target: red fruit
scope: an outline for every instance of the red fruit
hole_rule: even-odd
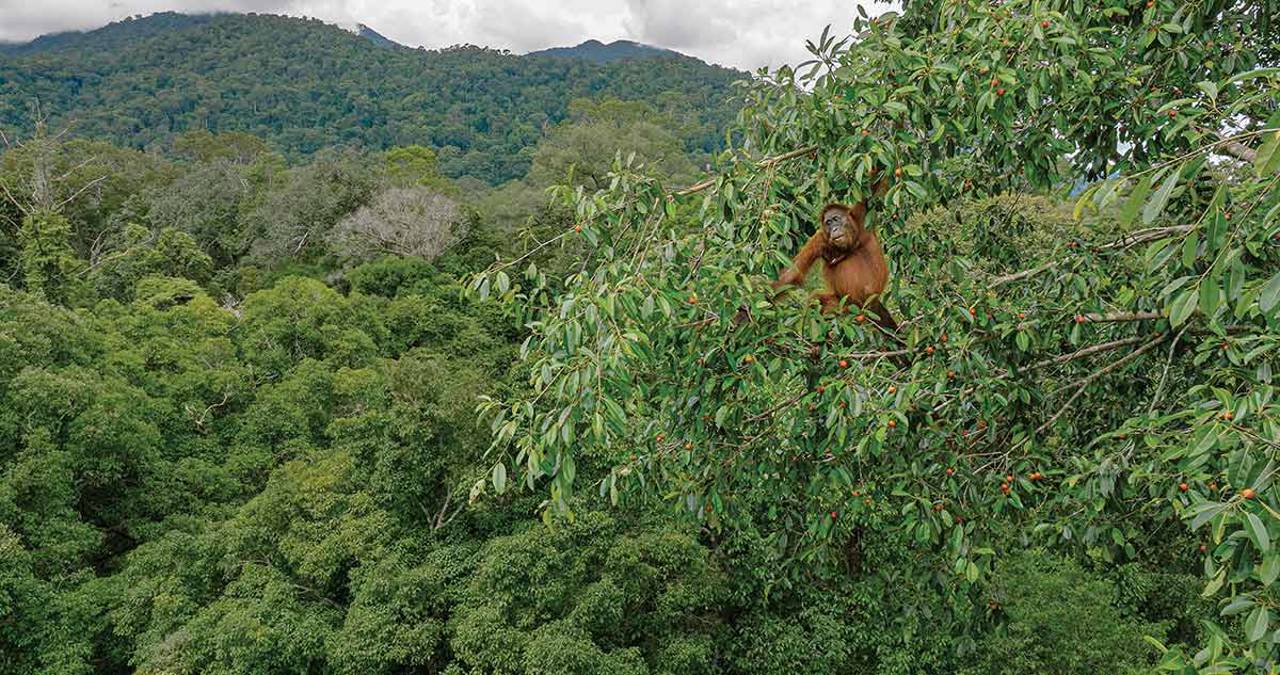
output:
[[[955,472],[954,468],[948,467],[945,471],[945,473],[948,477],[953,476]]]
[[[864,505],[868,506],[872,505],[873,501],[872,499],[868,497],[868,498],[864,499]]]
[[[940,336],[940,340],[945,343],[946,342],[948,342],[949,338],[948,333],[944,333]]]
[[[892,395],[896,393],[897,389],[897,387],[893,385],[890,385],[887,389],[887,393]]]
[[[1174,118],[1177,116],[1178,112],[1176,109],[1170,109],[1167,113],[1170,118]]]
[[[946,374],[947,378],[950,379],[955,379],[956,375],[956,374],[953,370],[948,370]]]
[[[842,368],[847,368],[849,364],[847,360],[841,359],[838,363],[839,367]]]
[[[691,294],[688,299],[689,304],[697,304],[698,300],[697,295],[695,294]]]
[[[1005,477],[1005,482],[1008,483],[1012,483],[1015,477],[1011,474],[1007,474]]]
[[[1256,492],[1251,488],[1245,488],[1240,491],[1241,496],[1245,499],[1252,499],[1256,496]]]
[[[852,496],[856,498],[857,497],[861,496],[859,491],[855,490],[852,492]]]
[[[858,323],[862,323],[866,321],[866,316],[862,314],[859,314],[855,316],[855,321]]]
[[[825,386],[819,384],[816,388],[816,392],[819,394],[823,394],[825,391]]]
[[[886,424],[889,429],[897,428],[896,427],[896,420],[891,419],[889,420],[888,420]]]
[[[573,230],[577,233],[581,233],[582,231],[582,226],[580,225],[575,225]]]
[[[1179,491],[1184,493],[1189,490],[1189,485],[1185,482],[1181,482],[1178,486]]]
[[[997,96],[1003,96],[1005,93],[1005,89],[1003,88],[998,88],[996,91]]]
[[[1026,317],[1026,313],[1019,312],[1017,316],[1019,320],[1027,318]]]
[[[1224,215],[1224,219],[1230,222],[1232,214],[1231,212],[1225,212]]]
[[[694,445],[690,442],[686,442],[684,445],[684,449],[687,450],[692,450]]]
[[[998,78],[993,78],[991,81],[991,86],[994,87],[998,86],[1000,82]]]
[[[830,514],[830,518],[833,520],[837,519],[838,515],[839,514],[835,511],[831,511]]]
[[[927,354],[931,355],[935,352],[935,348],[932,346],[928,346],[925,350]]]
[[[1084,315],[1076,315],[1074,320],[1077,324],[1081,324],[1085,323],[1087,319]]]
[[[1046,20],[1041,22],[1041,28],[1044,29],[1048,29],[1050,26],[1050,22]]]
[[[1000,487],[1002,494],[1008,495],[1011,489],[1008,483],[1002,483]]]
[[[1234,416],[1232,411],[1225,411],[1221,414],[1221,418],[1228,421],[1232,420]]]
[[[900,178],[902,175],[902,170],[900,167],[896,167],[894,171],[894,176]]]
[[[663,442],[665,438],[663,434],[659,433],[656,437],[656,441],[659,442]]]
[[[1199,551],[1202,553],[1207,552],[1207,546],[1204,544],[1200,544],[1199,547]]]

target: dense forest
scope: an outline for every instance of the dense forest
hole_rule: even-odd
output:
[[[675,57],[600,63],[561,56],[518,57],[473,47],[423,53],[309,21],[268,16],[150,17],[6,48],[0,58],[0,673],[504,673],[1025,674],[1273,672],[1280,657],[1279,411],[1272,373],[1280,343],[1280,73],[1274,12],[1266,2],[1190,7],[1163,0],[909,2],[898,12],[824,31],[810,45],[814,61],[750,78]],[[884,300],[900,327],[881,332],[859,310],[825,315],[804,293],[776,294],[770,285],[809,235],[824,203],[865,201],[893,272]]]
[[[734,109],[727,105],[732,83],[744,74],[670,52],[657,52],[657,58],[614,60],[514,54],[468,45],[435,51],[394,47],[319,21],[264,15],[183,15],[170,13],[123,21],[91,32],[56,35],[0,49],[0,125],[30,131],[42,116],[76,134],[126,147],[168,149],[176,137],[188,131],[245,132],[260,136],[293,162],[325,148],[352,147],[374,151],[417,144],[437,149],[443,173],[453,177],[468,176],[495,184],[522,177],[531,163],[530,152],[548,128],[568,118],[570,101],[583,97],[612,97],[648,101],[668,117],[668,126],[692,156],[703,157],[723,147]]]

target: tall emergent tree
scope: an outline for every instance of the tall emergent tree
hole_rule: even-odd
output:
[[[587,256],[576,274],[553,281],[524,258],[502,263],[474,280],[477,293],[505,295],[525,312],[533,333],[522,352],[532,387],[516,399],[487,401],[500,457],[491,470],[496,491],[515,481],[548,488],[547,516],[570,512],[571,494],[589,489],[613,500],[664,499],[726,536],[750,532],[774,550],[778,584],[852,570],[936,587],[953,598],[955,611],[980,620],[1000,603],[976,594],[1001,549],[1036,541],[1102,562],[1165,559],[1203,566],[1206,596],[1220,603],[1221,618],[1199,628],[1204,651],[1163,650],[1162,668],[1221,670],[1275,662],[1280,634],[1280,491],[1275,486],[1280,419],[1272,371],[1280,345],[1280,138],[1277,7],[1270,1],[1185,3],[1168,0],[1015,0],[907,1],[903,14],[854,21],[855,38],[818,40],[811,64],[762,74],[741,117],[745,138],[717,180],[675,193],[632,167],[619,166],[608,189],[576,196],[577,224],[559,238],[585,237]],[[894,337],[851,315],[828,317],[792,297],[773,299],[766,284],[809,233],[822,203],[862,199],[873,169],[892,182],[870,211],[894,271],[885,302],[903,324]],[[1079,191],[1075,216],[1033,227],[1015,196],[987,199],[992,194]],[[914,569],[868,570],[859,565],[860,541],[890,538],[918,551]],[[989,210],[966,227],[929,210],[950,202]],[[596,483],[583,487],[576,468],[589,459],[614,467]],[[745,305],[749,321],[732,320]]]

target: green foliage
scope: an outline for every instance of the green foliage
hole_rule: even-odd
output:
[[[134,223],[125,227],[119,249],[107,253],[90,274],[90,280],[96,286],[98,296],[129,300],[136,284],[144,277],[151,275],[162,275],[185,278],[197,283],[209,282],[213,268],[212,260],[190,234],[169,228],[154,233]]]
[[[65,303],[77,296],[82,264],[71,249],[70,240],[72,229],[68,220],[59,214],[42,212],[26,216],[18,233],[18,242],[21,247],[19,261],[24,287],[32,292],[48,298],[55,302]]]
[[[1267,6],[1175,7],[1159,0],[1144,10],[1111,4],[909,2],[905,16],[856,23],[856,42],[822,35],[802,76],[787,68],[747,83],[740,142],[719,178],[673,196],[721,139],[720,72],[679,58],[606,65],[461,48],[424,56],[307,21],[269,17],[157,17],[0,50],[0,119],[27,120],[20,94],[40,89],[90,128],[149,153],[35,132],[0,155],[0,162],[0,502],[0,671],[19,673],[770,673],[1229,672],[1275,659],[1280,505],[1272,479],[1280,430],[1272,383],[1280,298],[1275,71],[1272,24]],[[873,168],[890,182],[870,216],[894,270],[885,300],[903,323],[895,337],[767,287],[826,202],[862,198]],[[388,194],[448,196],[450,236],[407,256],[373,257],[387,242],[356,251],[341,234],[422,232],[426,210],[386,208]],[[462,171],[494,181],[518,176],[492,191]]]
[[[994,604],[1006,615],[1007,625],[982,641],[972,662],[957,672],[988,675],[1034,672],[1073,673],[1087,674],[1100,672],[1125,673],[1149,672],[1155,650],[1143,645],[1143,636],[1159,636],[1164,632],[1161,626],[1147,625],[1120,612],[1114,605],[1117,590],[1109,582],[1088,576],[1074,563],[1044,555],[1021,554],[1001,562],[994,573],[990,593]]]
[[[521,177],[529,169],[529,150],[539,141],[545,128],[567,118],[571,101],[582,96],[613,96],[654,102],[686,122],[678,131],[684,151],[701,154],[719,150],[734,110],[726,104],[739,73],[680,55],[651,60],[598,63],[577,59],[520,56],[467,45],[434,51],[382,47],[342,29],[313,20],[264,15],[179,15],[168,13],[120,22],[88,33],[41,40],[21,48],[0,51],[0,126],[29,132],[35,128],[33,101],[37,98],[55,128],[75,119],[75,132],[134,148],[169,147],[196,159],[247,159],[263,149],[243,136],[236,137],[234,147],[209,148],[203,130],[257,135],[294,160],[333,146],[378,149],[416,145],[435,148],[446,176],[473,176],[494,184]],[[163,55],[165,77],[154,76],[159,55]]]
[[[664,530],[619,534],[617,524],[600,514],[585,514],[576,523],[548,532],[539,528],[489,542],[458,612],[457,632],[450,643],[462,666],[482,672],[565,672],[586,673],[709,672],[720,630],[719,621],[709,610],[724,600],[728,580],[708,561],[708,552],[689,537]]]
[[[1221,615],[1200,635],[1206,650],[1171,648],[1161,656],[1163,667],[1229,668],[1276,657],[1272,615],[1280,528],[1273,455],[1280,432],[1270,361],[1278,348],[1280,197],[1269,147],[1280,123],[1273,110],[1279,74],[1265,63],[1273,9],[1257,3],[1226,9],[1153,4],[1144,11],[1103,3],[911,4],[906,16],[855,21],[856,41],[823,34],[801,76],[787,67],[754,83],[741,118],[745,145],[709,190],[693,223],[656,178],[617,166],[607,188],[571,200],[587,248],[564,283],[531,267],[496,265],[471,285],[479,297],[503,296],[534,332],[522,354],[531,388],[482,405],[495,433],[493,477],[546,488],[546,518],[567,514],[573,497],[592,493],[628,507],[660,501],[715,532],[759,531],[789,584],[837,575],[848,541],[887,537],[945,551],[942,569],[917,563],[892,572],[922,580],[942,574],[975,604],[1004,542],[993,530],[1010,527],[1045,546],[1107,562],[1143,561],[1175,524],[1204,531],[1206,596],[1218,598]],[[826,316],[765,291],[824,203],[868,198],[872,171],[888,179],[888,193],[871,201],[872,223],[894,266],[886,300],[904,326],[891,338],[849,316]],[[1064,216],[1035,217],[1013,197],[966,202],[1003,191],[1057,190],[1106,176],[1084,186],[1070,224]],[[606,475],[584,470],[588,463],[613,467]],[[943,203],[951,214],[916,215]]]

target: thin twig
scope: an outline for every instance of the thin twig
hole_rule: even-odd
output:
[[[1173,360],[1174,354],[1181,338],[1187,331],[1190,326],[1185,326],[1174,338],[1170,345],[1168,357],[1164,366],[1161,377],[1154,395],[1148,408],[1147,415],[1151,415],[1163,395],[1163,391]]]
[[[819,146],[808,146],[779,155],[767,158],[757,162],[756,166],[760,168],[766,168],[789,160],[816,152]],[[675,196],[684,196],[702,191],[714,186],[720,176],[716,176],[671,193]]]
[[[1074,394],[1050,419],[1036,429],[1032,435],[1036,436],[1053,425],[1072,405],[1083,393],[1089,384],[1106,374],[1135,359],[1139,356],[1153,348],[1166,338],[1162,334],[1118,360],[1080,380]]]
[[[998,277],[991,282],[991,287],[996,287],[1021,280],[1035,275],[1055,267],[1059,262],[1053,261],[1034,268],[1011,274]]]
[[[1116,340],[1084,348],[1077,351],[1043,360],[1030,365],[1017,371],[1023,373],[1051,365],[1063,363],[1094,354],[1114,350],[1124,346],[1141,342],[1146,338],[1140,336],[1136,336]]]

